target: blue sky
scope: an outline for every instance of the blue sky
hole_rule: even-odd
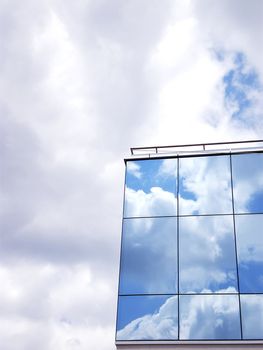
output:
[[[0,152],[1,157],[0,190],[0,253],[0,281],[1,285],[0,342],[3,349],[10,350],[25,348],[29,350],[78,349],[111,350],[115,348],[114,341],[123,190],[125,166],[122,159],[129,154],[129,147],[245,139],[262,138],[262,101],[263,61],[260,49],[263,45],[263,3],[259,0],[224,0],[216,2],[209,0],[198,2],[191,0],[143,0],[53,1],[13,0],[0,3],[0,41],[1,45]],[[214,52],[221,52],[220,60]]]
[[[262,172],[263,168],[262,163],[263,158],[262,154],[256,154],[252,155],[236,155],[232,157],[233,179],[235,206],[235,211],[238,213],[247,213],[245,212],[259,213],[263,211],[262,203],[263,181]],[[250,180],[251,184],[247,185]]]
[[[251,106],[253,108],[254,99],[253,92],[258,91],[256,92],[262,91],[262,87],[259,82],[259,78],[257,73],[255,69],[249,65],[244,54],[240,53],[236,53],[235,55],[233,68],[226,73],[223,79],[225,86],[225,103],[233,106],[232,118],[237,119],[243,120],[244,123],[246,123],[246,118],[245,120],[246,113],[250,113]]]

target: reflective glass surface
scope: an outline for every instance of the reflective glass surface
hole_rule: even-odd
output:
[[[244,339],[263,339],[263,295],[241,295],[241,305],[242,317],[243,335]]]
[[[123,223],[116,339],[121,342],[132,340],[214,340],[263,339],[263,153],[230,154],[225,155],[187,156],[179,155],[169,159],[154,159],[127,161]]]
[[[177,159],[166,159],[164,160],[149,160],[131,161],[127,162],[126,169],[125,205],[125,217],[172,215],[176,215],[177,207]]]
[[[230,161],[229,156],[211,156],[209,157],[199,157],[183,158],[179,160],[179,211],[180,215],[187,214],[192,214],[196,215],[201,214],[232,214],[231,182]]]
[[[240,339],[241,337],[240,327],[239,304],[237,295],[205,295],[187,296],[180,296],[180,339],[200,339],[198,340],[219,339],[223,340],[230,339]]]
[[[237,248],[239,267],[239,271],[240,291],[243,293],[254,293],[263,292],[263,215],[256,214],[258,215],[241,215],[235,217],[237,238]]]
[[[178,339],[178,296],[124,296],[119,298],[117,329],[117,340],[161,340]]]
[[[124,220],[122,244],[121,266],[120,285],[120,294],[127,294],[156,293],[158,294],[163,293],[168,294],[173,293],[177,293],[177,220],[173,216],[172,218],[150,218],[128,219]]]
[[[256,153],[254,154],[246,154],[234,155],[232,156],[233,180],[234,193],[235,213],[254,213],[259,212],[263,213],[263,153]]]
[[[237,278],[236,261],[234,241],[233,220],[232,216],[199,216],[194,217],[181,217],[179,220],[179,245],[180,289],[180,293],[205,293],[209,292],[218,293],[233,293],[237,292]]]

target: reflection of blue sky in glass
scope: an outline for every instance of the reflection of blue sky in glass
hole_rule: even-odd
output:
[[[178,340],[178,302],[177,277],[179,276],[180,298],[180,339],[202,340],[217,339],[240,339],[240,319],[238,294],[231,183],[230,156],[217,156],[185,157],[179,159],[179,214],[183,216],[177,217],[177,159],[163,159],[127,161],[125,197],[125,211],[123,225],[123,232],[118,312],[117,340]],[[263,339],[263,295],[249,295],[245,293],[263,293],[263,215],[255,213],[263,213],[263,153],[232,154],[234,209],[239,215],[235,215],[239,282],[241,303],[244,339]],[[177,265],[177,238],[179,239],[179,275]],[[179,237],[177,237],[177,227],[179,221]]]
[[[263,292],[263,215],[243,215],[235,217],[236,223],[237,248],[239,267],[239,271],[240,291],[243,293]]]
[[[258,212],[263,212],[263,153],[248,154],[232,155],[232,160],[234,195],[235,211],[238,213],[244,213],[249,212],[253,213]]]
[[[236,263],[235,254],[233,224],[233,220],[231,216],[202,216],[200,217],[181,217],[179,223],[179,243],[180,291],[185,293],[194,292],[215,292],[224,289],[224,292],[236,292],[237,288]]]
[[[242,316],[243,338],[246,339],[263,339],[263,295],[241,295],[241,312]]]
[[[241,335],[240,330],[238,295],[197,295],[195,296],[180,296],[180,339],[187,339],[191,340],[196,339],[202,340],[215,339],[240,339]]]
[[[142,190],[146,193],[149,193],[152,187],[160,187],[164,190],[169,192],[176,193],[177,166],[177,159],[157,160],[152,159],[150,160],[127,161],[127,168],[126,183],[127,187],[136,190],[144,189]]]
[[[177,317],[178,311],[178,297],[174,296],[130,296],[128,297],[119,297],[117,329],[117,340],[133,340],[178,339],[178,321]]]
[[[124,220],[122,244],[122,250],[120,284],[120,294],[160,293],[176,293],[177,289],[177,218],[153,218],[141,219],[128,219]]]
[[[183,158],[179,160],[179,210],[180,214],[227,214],[232,213],[231,184],[230,164],[228,156],[215,156],[213,157],[203,157]]]
[[[127,161],[125,200],[125,217],[143,216],[176,215],[176,206],[177,202],[176,198],[177,194],[177,159],[166,159],[164,160],[149,160]]]

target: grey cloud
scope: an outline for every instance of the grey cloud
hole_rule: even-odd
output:
[[[158,43],[166,27],[170,17],[171,1],[166,1],[161,4],[157,1],[145,1],[143,11],[141,11],[141,1],[126,2],[116,1],[109,3],[105,1],[99,1],[88,6],[82,5],[77,8],[70,3],[63,7],[59,1],[56,11],[61,14],[64,23],[70,36],[77,45],[88,66],[87,71],[92,80],[91,93],[97,112],[97,117],[101,124],[98,138],[102,145],[107,145],[107,141],[111,143],[111,147],[124,149],[129,146],[129,141],[131,137],[136,141],[144,126],[151,118],[157,97],[152,78],[148,69],[150,56],[153,50]],[[73,21],[72,10],[76,16]],[[93,67],[91,72],[88,68]]]
[[[108,191],[108,185],[99,179],[95,181],[97,169],[86,171],[78,171],[71,168],[61,166],[54,169],[47,161],[45,152],[41,147],[40,143],[35,134],[28,127],[5,118],[1,123],[1,158],[2,162],[1,183],[2,204],[1,209],[1,228],[2,236],[1,253],[2,259],[19,259],[23,257],[60,262],[67,261],[88,261],[99,266],[102,272],[116,266],[118,252],[117,243],[120,231],[120,221],[116,220],[121,210],[121,199],[118,208],[111,208],[107,199],[109,195],[95,199],[100,191]],[[114,229],[105,236],[105,225],[102,219],[106,217]],[[105,263],[110,261],[115,264]],[[98,206],[102,209],[97,211]]]

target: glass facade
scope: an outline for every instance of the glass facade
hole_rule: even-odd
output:
[[[199,155],[141,160],[126,160],[126,173],[118,303],[116,341],[215,340],[263,340],[263,170],[263,153],[254,153]]]

